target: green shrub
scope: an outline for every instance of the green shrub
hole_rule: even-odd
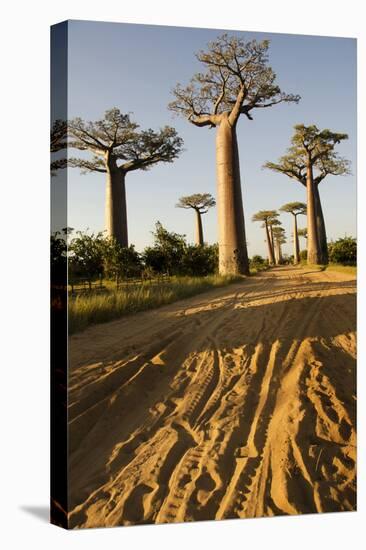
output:
[[[153,233],[154,239],[154,245],[145,249],[142,255],[142,259],[146,269],[149,269],[156,273],[166,273],[170,275],[185,276],[205,276],[217,272],[218,268],[218,244],[202,246],[187,244],[185,236],[166,230],[159,221],[157,222]]]
[[[330,242],[328,245],[329,261],[333,263],[338,263],[344,265],[349,265],[353,266],[356,265],[357,259],[357,242],[355,238],[351,237],[344,237],[346,238],[341,238],[334,242]]]
[[[299,256],[300,254],[300,261],[306,261],[307,259],[307,250],[305,249],[306,250],[301,250]]]
[[[249,260],[250,268],[253,271],[260,271],[266,269],[268,266],[268,261],[261,256],[259,255],[255,255]]]
[[[213,245],[208,245],[204,246],[194,245],[189,245],[185,248],[181,264],[181,275],[194,276],[206,276],[214,273],[218,271],[218,244]]]
[[[154,246],[145,248],[142,257],[143,261],[146,267],[150,268],[157,273],[167,273],[170,275],[177,275],[181,273],[182,269],[182,260],[186,246],[185,235],[181,235],[173,232],[170,232],[164,228],[160,222],[157,222],[153,233],[154,241]]]
[[[71,279],[78,278],[83,278],[91,280],[103,275],[104,269],[104,259],[105,239],[102,232],[95,234],[93,233],[89,235],[78,230],[77,235],[79,236],[72,238],[68,247],[69,257],[68,262],[69,276]]]
[[[103,259],[104,275],[108,278],[116,279],[117,280],[121,278],[123,279],[131,277],[138,277],[141,275],[142,267],[142,263],[140,255],[139,255],[132,244],[128,247],[123,247],[113,238],[107,238],[104,240],[103,255]]]

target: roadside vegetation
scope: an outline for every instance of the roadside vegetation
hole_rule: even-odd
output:
[[[105,237],[103,233],[91,234],[80,232],[74,233],[70,227],[52,236],[51,261],[56,270],[58,266],[68,265],[68,292],[69,334],[75,333],[92,324],[106,322],[128,314],[154,308],[241,280],[243,276],[230,274],[221,276],[218,272],[218,245],[192,245],[188,243],[185,236],[169,231],[157,221],[153,235],[153,244],[138,254],[133,245],[122,247],[115,238]],[[258,256],[253,258],[252,271],[255,272],[266,267],[266,261]]]
[[[325,270],[353,274],[357,274],[357,242],[355,238],[351,237],[344,237],[328,243],[328,250],[329,264],[309,264],[307,261],[307,250],[302,250],[300,254],[301,261],[301,265],[306,265],[309,267],[323,271]]]
[[[219,287],[225,286],[238,281],[243,277],[232,275],[221,275],[217,274],[203,277],[173,276],[169,281],[158,284],[152,284],[148,281],[129,285],[119,290],[113,289],[100,294],[84,294],[78,295],[74,298],[69,299],[69,334],[80,331],[93,324],[107,322],[125,315],[150,309],[154,309],[181,299],[186,298]]]
[[[225,286],[241,280],[242,276],[233,274],[219,275],[219,264],[218,245],[194,245],[187,243],[186,236],[169,231],[158,221],[152,234],[154,242],[140,253],[136,251],[133,245],[124,248],[113,238],[105,237],[103,233],[91,234],[80,232],[73,233],[71,228],[65,229],[63,233],[52,235],[51,260],[53,268],[57,271],[67,263],[69,276],[68,283],[69,334],[73,334],[93,324],[106,322],[133,313],[155,308],[219,287]],[[319,270],[339,271],[346,273],[356,273],[356,239],[348,237],[328,243],[329,265],[307,264],[306,249],[300,252],[301,264]],[[254,255],[249,262],[251,275],[272,267],[268,260],[259,255]],[[275,263],[290,263],[294,258],[286,257]]]

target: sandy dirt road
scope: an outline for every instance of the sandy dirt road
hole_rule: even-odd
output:
[[[159,309],[90,328],[70,339],[69,413],[70,425],[70,527],[88,527],[171,522],[351,510],[355,510],[355,477],[356,443],[355,424],[356,282],[352,276],[281,266],[237,284],[203,294]]]

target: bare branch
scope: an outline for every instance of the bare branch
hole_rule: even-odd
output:
[[[103,119],[86,123],[80,119],[74,119],[69,124],[71,138],[68,143],[69,147],[90,151],[93,155],[92,160],[78,159],[71,159],[68,165],[81,168],[83,173],[90,171],[105,172],[109,170],[119,170],[123,172],[139,169],[148,169],[151,165],[161,162],[171,162],[178,156],[182,149],[183,141],[177,134],[175,129],[167,126],[158,132],[152,130],[138,131],[138,124],[131,121],[129,115],[122,114],[119,109],[114,108],[106,112]]]
[[[80,168],[83,175],[89,172],[97,172],[106,173],[107,171],[102,160],[94,156],[93,160],[89,160],[77,158],[72,158],[68,159],[67,164],[68,166],[73,167]]]
[[[275,82],[276,76],[272,69],[268,66],[268,41],[258,42],[254,40],[247,42],[234,36],[223,34],[216,41],[209,43],[207,51],[201,51],[196,54],[197,59],[204,65],[206,72],[194,75],[190,83],[185,88],[178,84],[173,92],[175,100],[170,103],[169,108],[173,111],[186,117],[189,121],[198,126],[213,126],[207,118],[200,118],[227,113],[233,124],[242,113],[252,120],[251,111],[256,108],[270,107],[282,102],[298,102],[300,97],[293,94],[284,94]]]
[[[229,116],[229,121],[231,125],[234,125],[238,119],[242,110],[242,105],[246,95],[246,90],[244,85],[242,85],[237,97],[236,101],[233,107]]]

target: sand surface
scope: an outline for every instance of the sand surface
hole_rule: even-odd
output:
[[[159,309],[90,328],[70,339],[69,413],[70,425],[70,527],[88,527],[156,523],[338,511],[355,509],[355,476],[356,444],[355,421],[356,284],[354,276],[281,266],[237,284],[193,297]]]

